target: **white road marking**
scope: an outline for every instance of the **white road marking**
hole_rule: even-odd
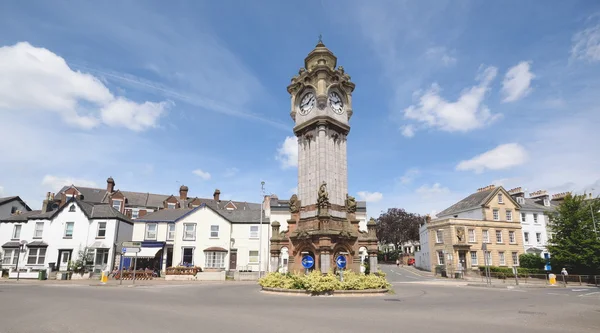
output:
[[[553,295],[566,296],[570,296],[568,294],[564,294],[554,293],[548,293],[546,294]]]
[[[571,291],[575,292],[586,291],[589,289],[572,289]]]
[[[589,296],[597,294],[600,294],[600,292],[593,292],[585,294],[577,295],[581,297],[584,296]]]

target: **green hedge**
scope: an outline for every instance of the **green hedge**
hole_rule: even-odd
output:
[[[507,267],[489,266],[490,272],[499,278],[514,278],[514,274],[511,267]],[[544,270],[526,268],[522,267],[518,267],[517,269],[519,277],[525,277],[529,275],[536,274],[545,274]],[[479,266],[479,271],[485,275],[485,266]]]
[[[355,273],[352,271],[344,271],[344,280],[342,283],[334,273],[323,274],[317,271],[312,271],[309,275],[288,273],[284,274],[276,272],[270,273],[258,281],[262,287],[287,289],[306,290],[310,292],[317,293],[338,290],[354,290],[377,289],[390,289],[391,285],[387,281],[384,273],[380,272],[373,274],[364,275]]]

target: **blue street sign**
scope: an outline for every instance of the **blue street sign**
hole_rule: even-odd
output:
[[[551,271],[551,265],[550,264],[546,264],[545,266],[545,270],[547,271]]]
[[[336,263],[338,268],[343,269],[346,267],[347,261],[345,256],[341,255],[339,255],[336,259]]]
[[[313,257],[309,255],[304,255],[302,259],[302,265],[305,269],[309,269],[309,268],[313,267],[314,263],[314,261]]]
[[[123,247],[122,250],[122,254],[125,254],[126,252],[126,248]]]

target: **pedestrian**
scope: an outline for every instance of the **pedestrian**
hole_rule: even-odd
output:
[[[399,267],[400,262],[398,258],[396,261],[397,268],[398,267]]]
[[[566,269],[566,268],[563,267],[561,271],[561,273],[563,277],[563,281],[565,284],[566,286],[567,282],[568,273]]]

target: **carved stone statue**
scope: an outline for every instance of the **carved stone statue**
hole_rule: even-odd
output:
[[[464,228],[462,227],[457,227],[456,230],[456,236],[459,242],[464,242],[465,240],[465,235]]]
[[[298,198],[296,194],[293,194],[290,199],[289,202],[289,208],[291,213],[298,213],[299,211],[299,202]]]
[[[355,213],[356,211],[357,206],[356,199],[348,194],[346,194],[346,205],[347,213]]]
[[[326,187],[326,182],[323,182],[320,186],[318,193],[317,203],[319,207],[327,207],[329,206],[329,202],[328,193]]]

